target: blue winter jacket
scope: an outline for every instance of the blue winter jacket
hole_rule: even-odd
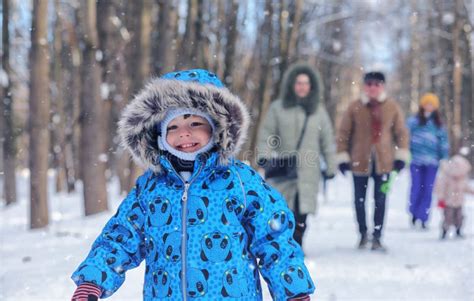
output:
[[[417,165],[438,165],[440,160],[448,157],[449,149],[449,143],[447,133],[444,127],[438,127],[434,122],[433,118],[428,118],[426,125],[421,125],[418,116],[411,116],[406,123],[410,131],[410,141],[411,163]]]
[[[93,282],[102,288],[102,298],[110,296],[124,283],[126,271],[136,267],[145,259],[146,263],[143,300],[262,300],[262,293],[259,278],[260,273],[268,284],[272,297],[276,300],[287,300],[293,297],[312,293],[315,287],[304,264],[302,250],[292,237],[295,225],[294,218],[281,194],[271,187],[249,166],[233,158],[242,144],[248,128],[248,113],[240,100],[224,88],[213,85],[183,81],[155,79],[127,107],[120,122],[120,133],[125,145],[136,159],[148,169],[137,181],[135,186],[106,225],[94,243],[89,254],[73,274],[72,278],[78,285],[84,282]],[[217,151],[199,156],[195,163],[193,174],[187,183],[183,180],[157,146],[157,124],[169,107],[192,107],[207,111],[216,123],[215,135]]]

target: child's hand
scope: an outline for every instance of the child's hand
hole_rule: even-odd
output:
[[[101,289],[99,287],[92,283],[84,282],[76,288],[76,289],[73,296],[72,297],[71,301],[97,301],[101,293]]]

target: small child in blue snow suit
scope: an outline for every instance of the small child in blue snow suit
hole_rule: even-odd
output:
[[[89,254],[71,276],[78,286],[72,300],[94,300],[111,296],[124,283],[126,271],[146,261],[143,295],[143,300],[263,300],[259,278],[261,273],[274,300],[309,300],[309,296],[314,290],[314,285],[304,262],[302,249],[293,239],[295,224],[294,217],[280,193],[271,187],[250,167],[234,158],[245,141],[250,119],[247,109],[240,99],[227,90],[214,74],[205,70],[196,69],[170,73],[149,83],[125,109],[119,123],[119,130],[124,146],[129,150],[136,161],[146,168],[146,172],[138,178],[135,185],[93,244]]]

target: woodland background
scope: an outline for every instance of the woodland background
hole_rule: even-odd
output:
[[[419,97],[430,90],[440,96],[442,116],[448,129],[452,154],[464,146],[471,149],[470,160],[474,162],[473,148],[474,144],[474,55],[473,2],[468,0],[442,1],[405,0],[401,1],[351,0],[263,0],[255,1],[183,0],[175,1],[153,0],[76,0],[1,0],[2,35],[0,85],[0,196],[5,206],[16,203],[18,187],[15,175],[21,172],[30,175],[30,228],[42,228],[49,224],[47,180],[49,174],[55,177],[55,192],[74,192],[81,181],[83,185],[84,214],[89,215],[108,210],[107,183],[118,176],[121,191],[128,191],[140,171],[120,147],[116,130],[119,113],[149,78],[174,70],[190,68],[206,68],[216,73],[234,93],[238,94],[251,109],[253,124],[245,150],[254,150],[257,131],[269,103],[277,97],[283,72],[292,62],[305,61],[320,70],[324,84],[324,100],[335,128],[347,104],[359,96],[363,72],[377,69],[385,72],[390,96],[398,99],[407,115],[417,111]]]

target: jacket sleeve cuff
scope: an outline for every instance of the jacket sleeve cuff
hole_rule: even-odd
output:
[[[342,163],[349,163],[350,161],[350,157],[348,152],[339,152],[341,153],[337,153],[335,157],[336,164],[338,165]]]
[[[410,153],[408,149],[397,149],[395,152],[395,160],[401,160],[405,162],[408,162],[410,158]]]
[[[119,280],[111,281],[105,281],[104,277],[107,278],[111,278],[105,276],[105,272],[91,265],[87,265],[86,263],[82,265],[72,274],[71,279],[79,286],[85,283],[91,283],[97,286],[101,289],[101,295],[98,296],[101,298],[106,298],[114,294],[117,289],[121,286],[124,280],[124,277],[115,277]],[[111,276],[115,276],[112,273]]]

